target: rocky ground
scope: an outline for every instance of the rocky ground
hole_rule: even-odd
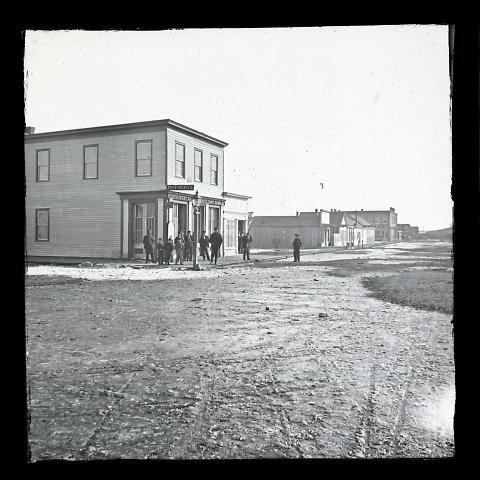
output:
[[[393,244],[360,252],[334,252],[304,256],[298,265],[287,259],[192,272],[187,270],[114,268],[29,267],[26,285],[27,367],[30,418],[29,439],[32,461],[47,459],[177,458],[202,459],[219,458],[448,457],[453,455],[454,362],[451,314],[429,308],[427,304],[413,306],[385,301],[374,287],[365,288],[365,279],[397,276],[418,271],[451,273],[450,244]]]

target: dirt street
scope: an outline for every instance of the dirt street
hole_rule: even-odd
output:
[[[183,273],[162,279],[130,280],[109,278],[99,281],[74,278],[67,267],[44,267],[69,276],[72,281],[26,287],[27,367],[31,421],[29,440],[32,461],[44,459],[179,458],[416,457],[446,457],[454,455],[453,435],[454,375],[451,315],[375,300],[361,283],[366,274],[359,271],[350,276],[331,276],[332,267],[314,264],[326,258],[319,254],[304,264],[284,260],[263,268],[256,265]],[[374,262],[400,259],[385,254],[389,249],[378,249],[377,253],[364,255]],[[48,274],[47,270],[30,269],[29,274]]]

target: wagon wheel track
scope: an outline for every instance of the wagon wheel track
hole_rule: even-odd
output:
[[[132,382],[136,374],[144,371],[148,362],[151,353],[147,353],[142,359],[138,368],[131,373],[125,384],[117,393],[113,399],[111,407],[101,413],[101,421],[93,430],[82,446],[79,452],[79,457],[82,459],[87,459],[89,455],[89,451],[93,448],[98,435],[109,417],[110,419],[114,414],[124,396],[124,394]]]

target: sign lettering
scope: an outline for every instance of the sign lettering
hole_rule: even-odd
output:
[[[172,199],[175,200],[185,201],[187,202],[191,200],[191,197],[184,195],[178,194],[175,194],[171,195]]]
[[[192,190],[194,189],[194,185],[167,185],[167,190]]]

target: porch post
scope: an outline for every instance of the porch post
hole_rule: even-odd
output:
[[[123,198],[121,202],[122,214],[122,233],[121,231],[122,239],[122,244],[121,259],[128,259],[129,247],[129,200]]]

